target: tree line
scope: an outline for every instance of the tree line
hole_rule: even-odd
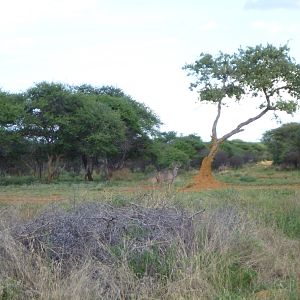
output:
[[[46,176],[48,181],[58,177],[61,167],[71,172],[79,173],[83,165],[85,179],[93,181],[93,172],[95,168],[101,168],[107,180],[113,171],[122,168],[125,164],[143,170],[149,165],[153,165],[158,168],[168,167],[174,159],[185,163],[190,159],[189,155],[194,155],[198,148],[204,147],[201,139],[195,136],[182,137],[180,143],[184,144],[191,143],[186,148],[189,154],[184,153],[171,145],[176,136],[172,133],[165,134],[159,133],[160,120],[150,108],[136,101],[120,89],[109,86],[95,87],[88,85],[73,86],[56,83],[40,82],[23,93],[14,94],[1,91],[0,96],[0,169],[2,174],[24,174],[31,173],[39,177]],[[170,146],[161,146],[161,144],[170,142]]]
[[[161,121],[150,108],[135,100],[120,89],[110,86],[94,87],[88,84],[73,86],[57,83],[41,82],[21,93],[11,93],[0,90],[0,169],[1,175],[33,175],[39,178],[45,178],[49,181],[58,178],[62,169],[73,174],[82,174],[86,180],[92,181],[94,171],[101,171],[105,179],[109,179],[114,171],[127,167],[134,171],[146,171],[157,170],[170,167],[175,163],[179,163],[186,169],[198,167],[202,159],[207,153],[208,145],[197,135],[178,136],[175,132],[160,132]],[[246,162],[260,159],[263,152],[260,151],[262,146],[256,143],[247,143],[240,141],[226,142],[215,159],[214,168],[224,165],[239,166]]]

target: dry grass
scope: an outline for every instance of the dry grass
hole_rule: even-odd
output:
[[[256,223],[247,214],[229,205],[194,214],[188,213],[181,209],[164,205],[159,207],[150,207],[131,205],[119,207],[101,204],[90,203],[66,209],[50,207],[30,220],[20,222],[19,211],[10,207],[1,209],[0,258],[0,299],[298,299],[300,292],[297,288],[297,278],[300,278],[300,241],[288,239],[271,228]]]

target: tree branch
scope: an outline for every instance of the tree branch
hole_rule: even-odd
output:
[[[222,141],[226,140],[235,134],[236,134],[243,131],[242,127],[243,127],[255,121],[260,118],[270,110],[269,106],[260,113],[254,117],[250,118],[244,122],[240,123],[235,129],[230,132],[226,134],[221,138],[220,137],[220,141]]]
[[[284,85],[286,86],[282,86],[275,89],[271,92],[270,91],[270,96],[272,96],[277,92],[284,89],[289,89],[292,87],[289,85]]]
[[[213,124],[212,131],[212,137],[213,139],[217,139],[217,126],[221,113],[221,100],[219,100],[218,105],[218,110],[216,118]]]
[[[272,106],[271,104],[270,97],[274,94],[272,93],[273,94],[268,94],[265,87],[264,89],[263,87],[263,91],[265,95],[267,102],[267,106],[265,107],[269,110],[276,110],[276,107]]]

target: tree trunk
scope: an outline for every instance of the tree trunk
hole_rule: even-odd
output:
[[[53,159],[54,159],[53,155],[49,155],[48,157],[47,168],[47,181],[50,182],[52,181],[53,177]]]
[[[43,164],[44,163],[40,162],[38,164],[38,177],[41,181],[42,178]]]
[[[209,153],[202,161],[200,169],[198,173],[194,178],[194,182],[187,189],[198,190],[210,188],[217,188],[225,186],[226,185],[222,183],[215,179],[212,173],[212,164],[219,147],[221,141],[213,138],[211,148]]]
[[[85,176],[85,180],[89,181],[93,181],[92,172],[92,171],[89,167],[86,171]]]
[[[84,175],[85,180],[89,181],[93,181],[93,175],[92,177],[93,171],[93,163],[92,159],[86,156],[87,155],[82,155],[82,159],[85,171],[85,177]]]
[[[59,166],[59,162],[62,156],[61,155],[55,156],[57,155],[48,155],[48,159],[47,166],[48,166],[47,171],[47,178],[48,182],[51,182],[54,178],[59,176],[58,168]]]
[[[104,162],[104,172],[105,180],[109,181],[112,177],[112,172],[113,174],[111,164],[109,163],[107,159],[105,159]]]

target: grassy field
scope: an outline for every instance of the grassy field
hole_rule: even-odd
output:
[[[300,171],[279,171],[272,167],[261,164],[248,166],[237,170],[229,170],[216,174],[220,181],[227,182],[227,188],[194,192],[183,192],[179,189],[191,182],[192,173],[180,174],[174,187],[169,191],[166,187],[154,188],[144,180],[117,180],[110,183],[96,182],[91,183],[66,181],[54,184],[2,185],[0,191],[0,299],[294,299],[300,299]],[[64,243],[56,246],[58,235]]]

